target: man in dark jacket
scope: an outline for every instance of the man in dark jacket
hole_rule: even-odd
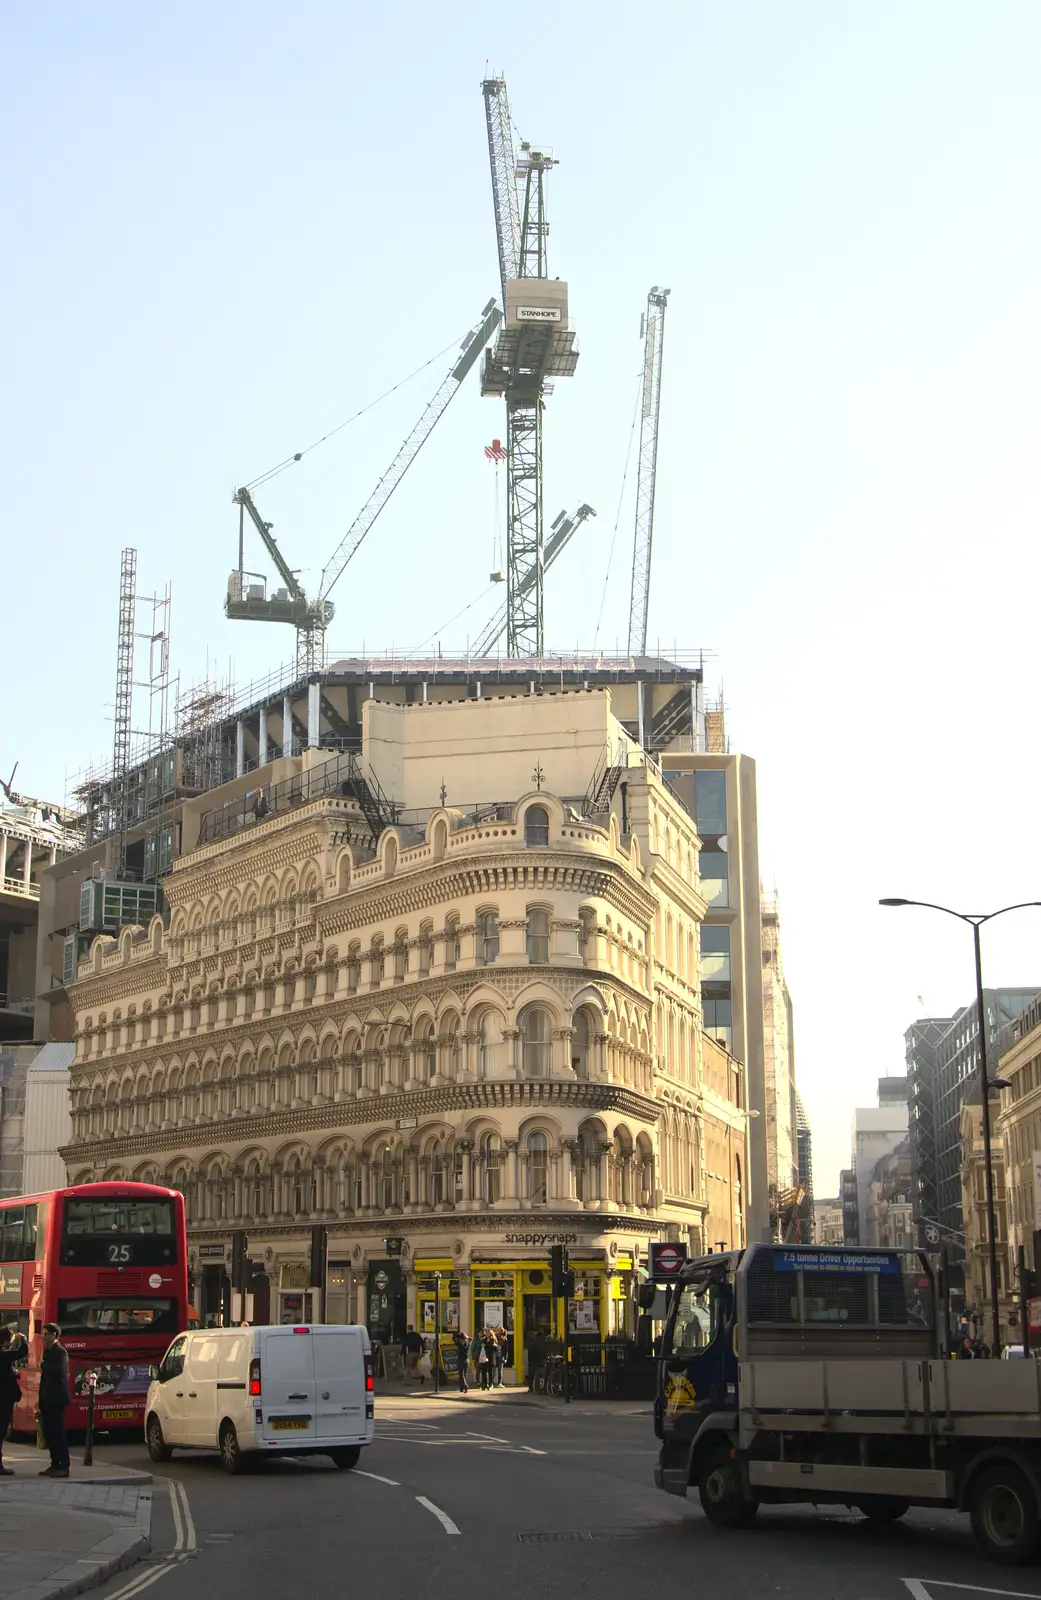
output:
[[[4,1466],[2,1460],[3,1444],[10,1426],[13,1409],[21,1394],[19,1382],[14,1370],[14,1363],[25,1360],[28,1348],[27,1342],[22,1334],[9,1327],[2,1327],[0,1331],[0,1475],[13,1475],[13,1469]]]
[[[47,1323],[43,1330],[44,1350],[41,1363],[38,1403],[45,1440],[51,1456],[51,1466],[38,1475],[66,1479],[69,1475],[70,1460],[64,1418],[66,1410],[71,1401],[68,1385],[69,1359],[67,1352],[60,1342],[61,1330],[57,1324]]]
[[[469,1388],[467,1374],[467,1367],[470,1341],[465,1334],[458,1330],[453,1334],[453,1342],[457,1355],[457,1375],[459,1393],[467,1393]]]

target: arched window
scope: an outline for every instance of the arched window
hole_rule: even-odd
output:
[[[359,986],[360,979],[361,961],[360,944],[356,943],[351,944],[348,949],[347,960],[347,984],[348,992],[356,992]]]
[[[479,1152],[481,1168],[482,1190],[480,1197],[489,1205],[496,1203],[501,1197],[502,1166],[504,1155],[501,1138],[498,1133],[489,1131],[482,1134],[479,1143]]]
[[[497,914],[494,910],[485,910],[478,913],[476,921],[476,958],[479,965],[493,964],[497,960],[499,952],[499,928]]]
[[[429,922],[423,922],[420,927],[418,950],[418,959],[419,973],[421,977],[429,975],[432,962],[433,924]]]
[[[549,814],[545,807],[539,805],[529,806],[525,814],[525,845],[530,846],[549,846]]]
[[[531,1007],[522,1015],[521,1024],[523,1072],[526,1078],[549,1077],[551,1065],[551,1019],[546,1011],[538,1007]]]
[[[599,1191],[600,1170],[598,1157],[596,1133],[592,1129],[584,1128],[579,1131],[576,1156],[576,1196],[582,1202],[594,1201],[600,1198]]]
[[[587,1079],[589,1075],[593,1035],[593,1029],[589,1011],[582,1007],[575,1015],[571,1046],[572,1056],[571,1063],[577,1078]]]
[[[419,1078],[429,1081],[435,1076],[437,1067],[436,1040],[432,1023],[428,1021],[424,1024],[420,1024],[420,1029],[415,1046],[415,1061],[414,1070]]]
[[[428,1150],[429,1170],[429,1189],[430,1205],[435,1206],[443,1205],[445,1198],[445,1164],[446,1160],[444,1147],[441,1141],[435,1140]]]
[[[395,1205],[395,1178],[392,1154],[389,1145],[384,1144],[377,1149],[373,1163],[373,1184],[377,1205],[385,1212]]]
[[[526,941],[528,961],[533,964],[545,964],[549,962],[550,920],[548,911],[538,908],[528,910]]]
[[[548,1184],[549,1142],[546,1133],[537,1131],[530,1134],[527,1141],[529,1201],[534,1205],[544,1205],[548,1203]]]
[[[457,965],[459,959],[460,949],[459,918],[456,914],[446,918],[444,942],[444,964],[446,970],[453,970]]]
[[[395,933],[394,952],[394,973],[395,981],[402,982],[406,976],[409,968],[409,953],[408,928],[401,928]]]
[[[481,1013],[478,1024],[478,1073],[481,1078],[496,1077],[501,1069],[503,1052],[502,1019],[493,1009],[487,1009]]]
[[[378,987],[382,982],[384,977],[385,959],[382,937],[378,936],[373,939],[370,949],[370,982],[372,987]]]

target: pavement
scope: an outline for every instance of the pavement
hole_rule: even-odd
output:
[[[5,1442],[3,1460],[15,1476],[0,1478],[0,1600],[64,1600],[104,1581],[143,1558],[149,1552],[153,1486],[151,1473],[111,1461],[86,1469],[74,1458],[69,1480],[40,1479],[39,1473],[49,1462],[45,1452]]]

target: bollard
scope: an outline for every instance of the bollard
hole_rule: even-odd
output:
[[[92,1466],[93,1462],[92,1450],[93,1444],[95,1409],[95,1389],[98,1375],[94,1372],[90,1372],[84,1376],[88,1391],[88,1411],[83,1460],[83,1467]]]

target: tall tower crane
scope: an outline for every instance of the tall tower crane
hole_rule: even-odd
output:
[[[325,634],[335,610],[329,596],[364,539],[503,319],[494,299],[489,301],[461,346],[462,351],[323,569],[318,597],[309,599],[278,547],[272,532],[272,524],[263,520],[247,487],[239,489],[233,497],[240,509],[239,566],[229,577],[225,611],[229,619],[272,621],[293,624],[297,630],[296,666],[302,677],[320,669],[324,662]],[[245,514],[250,517],[285,585],[269,597],[264,576],[244,571],[243,531]],[[260,578],[258,583],[247,583],[249,578]]]
[[[630,656],[641,656],[646,653],[656,471],[658,440],[664,325],[667,297],[671,291],[654,286],[650,291],[641,330],[644,342],[640,435],[628,650]]]
[[[486,355],[482,375],[482,393],[505,397],[507,416],[507,652],[511,657],[544,653],[543,577],[542,421],[548,380],[573,375],[578,358],[568,320],[567,283],[548,278],[546,251],[545,177],[556,163],[552,155],[523,143],[516,152],[505,81],[496,77],[483,82],[494,211],[505,319],[494,348]]]

